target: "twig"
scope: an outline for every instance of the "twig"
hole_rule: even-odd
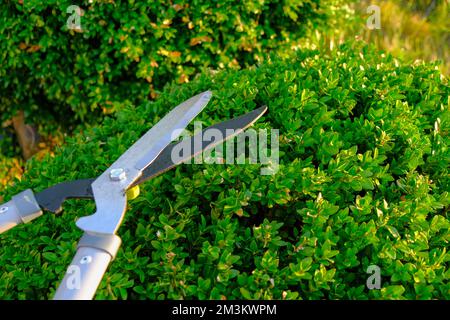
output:
[[[436,0],[432,0],[430,4],[427,8],[424,15],[424,18],[427,19],[428,17],[434,9],[436,6],[436,2],[437,2]]]

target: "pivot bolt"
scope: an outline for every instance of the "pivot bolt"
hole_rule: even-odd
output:
[[[110,176],[111,180],[116,181],[121,181],[126,179],[126,172],[121,168],[117,169],[112,169],[110,173]]]
[[[9,209],[9,208],[5,206],[6,207],[1,207],[0,210],[0,214],[3,213],[7,212]]]

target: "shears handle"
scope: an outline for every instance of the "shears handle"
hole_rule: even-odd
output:
[[[33,220],[42,215],[42,211],[38,204],[32,191],[33,190],[28,189],[20,193],[15,196],[8,202],[4,204],[0,205],[0,234],[3,233],[16,226],[23,223],[27,223]]]
[[[54,300],[92,300],[99,285],[109,265],[114,258],[121,244],[121,240],[117,235],[97,234],[93,234],[85,233],[78,245],[77,252],[63,279],[54,296]]]

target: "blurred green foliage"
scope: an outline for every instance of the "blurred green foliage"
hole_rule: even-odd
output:
[[[237,68],[261,62],[267,52],[284,47],[304,35],[307,28],[314,28],[317,20],[325,18],[326,11],[320,10],[320,0],[248,1],[226,0],[222,1],[194,0],[161,1],[107,0],[81,1],[81,30],[68,30],[67,22],[75,13],[66,9],[74,3],[70,0],[28,1],[4,0],[0,14],[0,120],[7,120],[18,109],[26,110],[28,118],[39,123],[47,117],[70,123],[77,120],[93,122],[103,113],[111,113],[131,103],[140,103],[149,98],[154,98],[166,83],[175,79],[182,83],[189,81],[202,68]]]
[[[334,4],[339,10],[329,10],[336,13],[328,15],[326,30],[316,30],[303,39],[302,46],[316,45],[323,50],[328,47],[332,47],[347,40],[358,38],[363,40],[402,59],[406,62],[412,63],[418,59],[427,61],[438,60],[442,63],[438,66],[444,74],[450,75],[450,2],[446,0],[411,1],[407,0],[396,1],[392,0],[380,0],[376,2],[368,0],[359,1],[343,0],[335,0]],[[367,19],[373,15],[374,11],[366,12],[370,5],[377,5],[380,9],[380,16],[381,28],[372,30],[367,27]]]
[[[28,187],[38,191],[63,180],[95,177],[114,161],[125,149],[171,108],[195,94],[211,88],[215,96],[199,118],[206,126],[244,113],[264,104],[268,105],[269,112],[255,124],[255,128],[280,129],[280,167],[277,175],[260,176],[260,165],[183,165],[142,185],[141,197],[130,203],[128,212],[119,234],[123,240],[123,246],[100,286],[96,298],[101,299],[402,299],[449,299],[449,257],[450,224],[448,214],[450,181],[448,169],[449,157],[450,104],[448,78],[441,75],[435,64],[405,63],[355,41],[342,45],[326,53],[314,50],[300,51],[291,60],[273,57],[260,65],[245,70],[202,74],[188,84],[167,86],[157,100],[127,106],[102,124],[75,135],[52,157],[48,156],[42,161],[32,160],[23,180],[7,189],[7,198]],[[94,212],[94,202],[70,200],[61,216],[48,214],[28,225],[22,225],[0,236],[0,297],[4,299],[50,299],[71,260],[81,233],[74,225],[76,217]],[[381,290],[367,290],[367,267],[378,264],[382,277]]]
[[[13,132],[5,128],[0,128],[0,194],[0,203],[3,199],[3,187],[7,185],[12,183],[14,179],[21,176],[23,172],[23,162],[20,156],[20,149],[14,138]]]

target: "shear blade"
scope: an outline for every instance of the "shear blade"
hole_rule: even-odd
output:
[[[200,133],[188,139],[173,143],[166,147],[152,163],[144,169],[141,177],[131,185],[131,188],[141,184],[165,172],[205,151],[210,149],[223,142],[236,136],[254,123],[267,111],[267,107],[263,106],[248,113],[230,120],[216,124],[205,129]],[[65,200],[73,198],[82,199],[94,199],[92,184],[96,179],[85,179],[61,183],[36,194],[36,198],[41,208],[47,211],[57,213],[62,212],[62,206]],[[203,141],[203,137],[207,131],[212,129],[219,130],[223,139],[208,141]],[[174,161],[172,154],[174,148],[180,147],[182,143],[187,146],[187,150],[192,150],[192,152],[184,154]],[[201,141],[201,148],[196,145],[196,141]]]

